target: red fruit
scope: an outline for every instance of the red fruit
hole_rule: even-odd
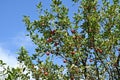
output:
[[[97,52],[99,52],[99,49],[94,50]]]
[[[44,75],[47,76],[48,74],[48,72],[44,72]]]
[[[51,38],[47,39],[47,43],[48,41],[49,43],[53,41],[53,40],[54,39]]]
[[[96,49],[96,52],[102,53],[103,51],[100,49]]]
[[[99,51],[99,53],[102,53],[103,52],[100,48]]]
[[[57,30],[54,30],[49,33],[53,35],[54,35],[56,31]]]
[[[93,60],[91,59],[88,61],[93,62]]]
[[[56,46],[60,43],[57,42],[55,42],[54,46]]]
[[[75,33],[75,30],[71,30],[72,33]]]
[[[76,52],[72,51],[71,54],[74,55],[75,53]]]
[[[49,53],[47,50],[46,55],[50,55],[50,51]]]
[[[63,62],[66,63],[67,61],[68,60],[64,59]]]

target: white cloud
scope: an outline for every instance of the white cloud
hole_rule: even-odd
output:
[[[25,36],[26,33],[22,32],[18,33],[15,37],[11,37],[11,39],[10,40],[6,42],[2,42],[2,44],[0,41],[0,60],[4,60],[2,61],[7,64],[6,68],[8,66],[12,68],[12,67],[17,68],[15,67],[20,67],[21,66],[19,62],[17,60],[17,53],[15,56],[15,51],[19,49],[20,49],[21,46],[25,46],[24,47],[31,50],[32,48],[33,50],[35,45],[34,44],[28,36]],[[31,79],[29,80],[34,80],[31,75],[33,74],[31,73],[29,74]],[[9,48],[7,49],[3,47],[5,47]],[[4,79],[0,77],[0,80],[2,79]],[[0,69],[1,70],[2,70],[1,66]]]
[[[20,66],[18,64],[20,63],[18,62],[16,56],[17,58],[17,54],[15,54],[20,48],[22,46],[26,47],[24,48],[29,48],[33,47],[34,44],[32,43],[31,39],[27,36],[24,35],[27,33],[23,32],[19,32],[21,33],[16,33],[18,34],[14,37],[10,37],[12,38],[8,41],[7,41],[1,43],[0,41],[0,60],[4,60],[2,61],[8,64],[7,65],[11,67],[15,67]]]
[[[20,47],[23,46],[29,48],[33,47],[33,45],[34,45],[29,36],[24,36],[27,34],[22,32],[17,35],[17,36],[13,38],[13,44],[16,44],[14,45]]]
[[[3,60],[4,63],[7,63],[8,66],[13,67],[17,67],[18,63],[17,65],[18,62],[15,55],[12,54],[9,50],[5,49],[0,46],[0,60]]]

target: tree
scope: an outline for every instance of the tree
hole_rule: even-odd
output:
[[[78,10],[74,14],[73,18],[70,18],[71,15],[69,15],[70,8],[68,8],[63,4],[61,0],[52,0],[51,2],[50,9],[47,9],[43,10],[41,1],[37,6],[37,10],[38,9],[40,14],[38,20],[30,21],[30,17],[28,16],[24,16],[24,21],[26,25],[26,28],[29,33],[28,35],[32,40],[37,47],[35,48],[35,52],[31,57],[28,53],[27,50],[23,47],[22,46],[19,53],[18,60],[19,62],[24,64],[26,66],[21,70],[23,71],[20,75],[18,72],[18,75],[26,76],[26,80],[30,78],[28,74],[31,73],[33,78],[36,80],[42,79],[53,80],[81,80],[79,79],[88,80],[116,80],[120,79],[120,66],[119,68],[120,62],[119,63],[120,57],[120,24],[120,1],[118,0],[113,0],[109,1],[105,0],[72,0],[72,1],[74,5],[73,6]],[[64,62],[60,65],[54,63],[54,58],[55,58],[58,57]],[[44,55],[46,58],[43,62],[41,59]],[[26,71],[26,69],[28,73],[24,74],[23,72]],[[8,78],[9,76],[11,74],[8,74]],[[14,73],[18,70],[14,69],[16,71]],[[16,80],[19,76],[17,76]],[[40,15],[43,14],[45,15]]]

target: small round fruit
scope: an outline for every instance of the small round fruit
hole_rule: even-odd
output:
[[[97,52],[99,52],[99,49],[94,50]]]
[[[47,39],[47,43],[48,41],[49,43],[53,41],[53,39],[51,37]]]
[[[103,52],[100,48],[99,52],[102,53]]]
[[[71,54],[74,55],[75,53],[76,52],[72,51]]]
[[[60,43],[57,42],[55,42],[54,46],[56,46]]]
[[[48,57],[50,54],[50,52],[47,51],[46,54]]]
[[[68,60],[64,59],[63,62],[66,63],[67,61]]]
[[[54,35],[56,31],[57,30],[54,30],[49,33],[53,35]]]
[[[70,31],[73,33],[77,32],[73,29],[73,30]]]
[[[88,61],[93,62],[93,60],[91,59]]]
[[[47,76],[48,74],[48,72],[44,72],[44,75]]]

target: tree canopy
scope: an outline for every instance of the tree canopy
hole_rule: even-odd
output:
[[[24,16],[23,22],[24,20],[26,27],[26,28],[28,32],[27,36],[29,36],[32,40],[36,46],[35,51],[36,52],[31,55],[33,56],[30,56],[28,51],[23,47],[22,46],[19,52],[18,60],[22,66],[17,68],[12,68],[12,69],[8,67],[3,70],[1,74],[6,74],[6,80],[12,80],[14,79],[29,80],[31,76],[31,78],[37,80],[44,80],[42,79],[49,80],[82,80],[116,80],[120,79],[120,45],[120,1],[118,0],[109,0],[111,1],[105,0],[68,0],[71,1],[72,8],[73,6],[77,11],[70,12],[71,8],[67,7],[62,1],[63,0],[51,0],[50,8],[48,9],[44,9],[45,6],[42,6],[42,2],[40,2],[37,6],[37,8],[39,15],[38,17],[39,19],[31,21],[29,16]],[[56,57],[60,59],[63,63],[59,64],[54,63],[54,59],[55,60],[57,61]],[[0,64],[4,67],[5,64],[1,61]],[[73,13],[72,17],[69,13]],[[44,56],[45,60],[41,60]]]

